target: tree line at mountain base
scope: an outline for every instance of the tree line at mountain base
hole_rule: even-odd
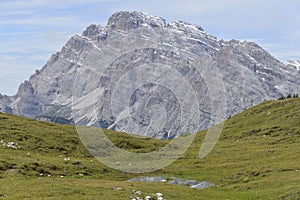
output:
[[[293,94],[288,94],[286,97],[284,96],[279,97],[278,100],[281,100],[293,98],[299,98],[299,95],[297,94],[295,94],[291,95]]]

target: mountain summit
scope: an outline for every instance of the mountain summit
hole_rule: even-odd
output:
[[[91,25],[80,35],[72,36],[60,52],[53,55],[42,69],[37,71],[26,81],[21,84],[15,96],[0,95],[0,111],[48,121],[101,127],[159,138],[172,138],[187,132],[193,132],[207,128],[229,117],[263,101],[276,98],[291,93],[300,93],[300,75],[298,67],[292,67],[279,61],[258,45],[252,42],[232,40],[228,41],[220,40],[204,31],[202,27],[181,21],[166,23],[165,19],[140,12],[117,12],[110,17],[106,26],[96,25]]]

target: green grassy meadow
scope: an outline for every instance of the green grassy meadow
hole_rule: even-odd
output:
[[[167,167],[154,172],[142,174],[133,174],[116,171],[102,164],[89,153],[81,142],[74,126],[68,125],[60,125],[32,120],[21,117],[0,113],[0,161],[0,199],[93,199],[108,200],[131,199],[131,190],[139,190],[145,195],[152,195],[160,191],[166,200],[229,199],[300,199],[300,98],[265,102],[231,118],[226,121],[222,134],[216,145],[209,155],[202,159],[198,157],[200,147],[207,131],[198,132],[189,150],[179,159]],[[149,152],[162,147],[169,142],[148,138],[139,138],[109,130],[105,130],[106,135],[117,146],[133,152]],[[186,179],[213,182],[217,186],[206,189],[193,189],[186,186],[171,185],[166,183],[139,183],[127,182],[126,180],[140,176],[153,176],[174,177]],[[7,147],[8,142],[13,142],[13,147]],[[119,186],[124,190],[113,190]]]

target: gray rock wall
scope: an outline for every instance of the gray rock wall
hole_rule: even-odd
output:
[[[79,125],[90,125],[114,129],[159,138],[173,138],[179,135],[204,129],[263,101],[276,98],[291,93],[300,93],[300,80],[298,68],[287,64],[283,64],[255,43],[243,41],[218,41],[216,37],[210,35],[199,26],[180,21],[167,24],[165,19],[138,12],[118,12],[111,16],[105,28],[98,25],[91,25],[83,32],[82,36],[74,35],[59,52],[53,55],[42,69],[31,76],[29,80],[22,83],[16,95],[12,97],[0,96],[0,111],[48,121],[72,121]]]

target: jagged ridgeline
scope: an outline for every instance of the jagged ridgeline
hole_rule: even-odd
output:
[[[96,25],[91,25],[80,35],[73,36],[60,51],[53,55],[44,67],[31,76],[28,81],[23,82],[15,96],[0,96],[0,107],[1,111],[47,121],[102,127],[159,138],[174,138],[181,134],[202,130],[263,101],[277,98],[300,92],[299,62],[291,61],[285,64],[279,61],[258,45],[252,42],[233,40],[229,41],[219,40],[205,31],[199,26],[180,21],[167,23],[165,19],[139,12],[117,12],[110,17],[106,26]]]

